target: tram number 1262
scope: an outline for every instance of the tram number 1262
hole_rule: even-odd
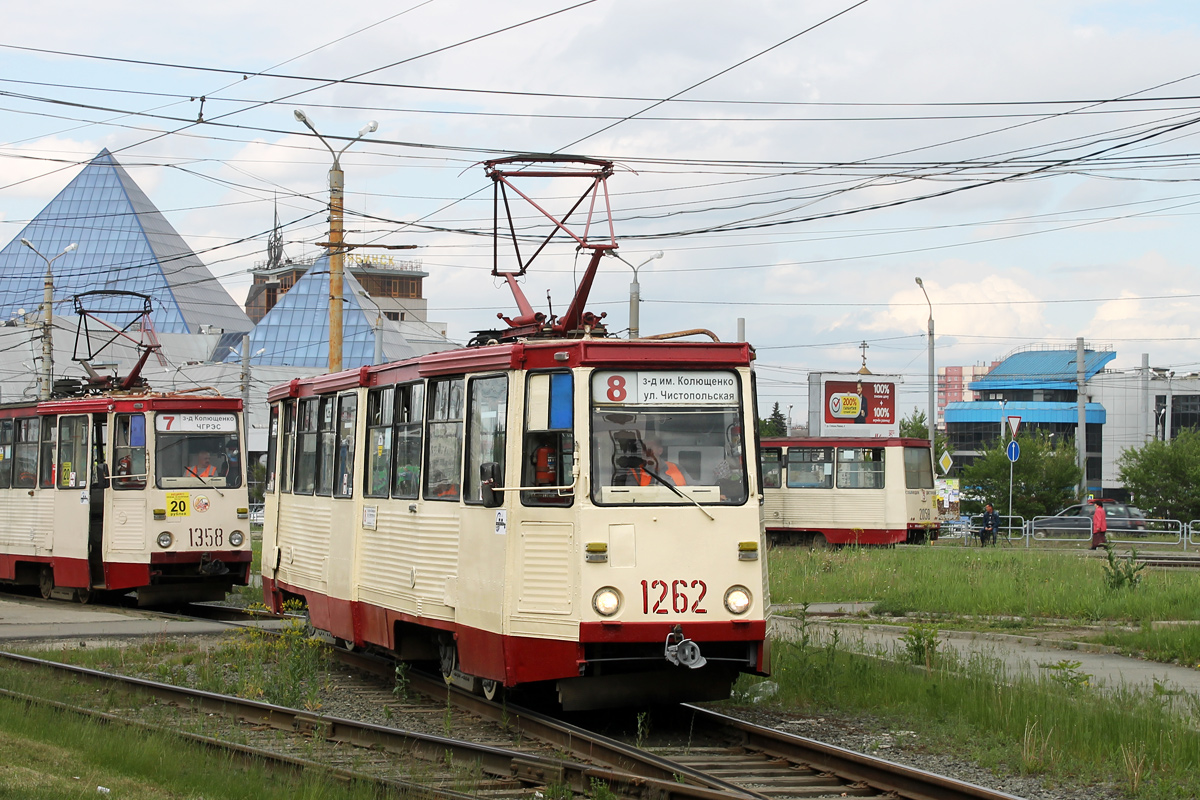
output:
[[[223,529],[219,527],[215,528],[211,527],[193,527],[189,529],[189,546],[194,547],[219,547],[223,546]]]
[[[661,580],[647,581],[642,579],[641,584],[643,592],[643,613],[667,614],[671,612],[682,613],[689,611],[698,614],[706,614],[707,610],[700,606],[707,592],[707,585],[701,580],[673,580],[669,582]],[[695,600],[690,601],[688,596],[692,589],[696,591]],[[666,606],[668,595],[670,595],[670,608]]]

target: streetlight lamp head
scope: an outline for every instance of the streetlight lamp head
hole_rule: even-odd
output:
[[[308,126],[310,123],[307,117],[302,110],[297,109],[293,111],[295,119]]]
[[[31,249],[35,249],[31,242],[25,238],[20,239],[21,244],[25,245]]]
[[[376,120],[372,120],[359,131],[358,137],[361,137],[378,129],[378,124]]]
[[[917,285],[923,288],[923,282],[921,278],[916,276],[915,280]]]
[[[77,243],[72,243],[64,248],[63,253],[68,253],[73,251],[77,249]]]
[[[659,251],[657,252],[651,256],[651,259],[659,259],[663,257],[664,256],[664,252],[663,251]]]

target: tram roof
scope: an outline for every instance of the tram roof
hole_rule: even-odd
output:
[[[240,411],[242,407],[242,398],[218,396],[200,396],[193,394],[162,394],[155,393],[139,395],[101,395],[54,399],[38,402],[25,402],[0,405],[0,419],[21,416],[33,409],[38,416],[87,413],[126,412],[153,410],[188,411],[198,412],[207,411]]]
[[[548,339],[525,341],[431,353],[401,362],[371,366],[308,378],[299,378],[271,388],[268,394],[269,401],[291,397],[308,396],[363,386],[384,386],[425,377],[518,369],[563,369],[581,366],[594,366],[618,369],[709,368],[731,368],[749,365],[753,357],[751,345],[744,342],[693,342],[607,339]]]

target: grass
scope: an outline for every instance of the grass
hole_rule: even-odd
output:
[[[811,552],[801,548],[777,548],[770,553],[771,594],[773,603],[876,601],[874,613],[897,615],[910,613],[1037,618],[1065,618],[1081,621],[1107,620],[1134,623],[1162,620],[1200,620],[1200,572],[1145,571],[1141,585],[1132,591],[1107,589],[1101,560],[1070,554],[997,548],[963,548],[847,549]]]
[[[276,770],[259,763],[249,763],[174,736],[154,734],[118,725],[110,725],[0,697],[0,800],[61,800],[73,798],[117,797],[127,800],[195,799],[216,800],[371,800],[382,796],[372,788],[343,782],[319,773],[298,774],[291,770]]]
[[[1048,781],[1113,782],[1137,798],[1172,800],[1200,796],[1200,733],[1172,708],[1171,698],[1157,691],[1122,690],[1115,696],[1101,697],[1087,690],[1090,676],[1078,672],[1077,662],[1062,662],[1036,674],[1009,675],[1000,661],[974,656],[964,664],[955,651],[941,652],[927,629],[918,629],[893,652],[868,655],[849,652],[833,637],[820,642],[804,623],[794,641],[775,641],[772,679],[780,688],[773,702],[784,708],[811,714],[866,713],[903,729],[919,729],[926,749],[961,754],[997,771],[1041,775]],[[754,695],[754,679],[741,679],[734,697],[745,699]]]
[[[1159,628],[1144,625],[1136,631],[1109,631],[1096,636],[1088,637],[1083,640],[1116,647],[1123,654],[1134,655],[1165,663],[1175,663],[1200,669],[1200,626],[1175,626]]]
[[[191,686],[206,691],[229,694],[307,710],[318,710],[322,676],[330,661],[325,645],[310,637],[306,623],[295,619],[278,636],[253,628],[244,628],[226,637],[217,647],[208,649],[170,639],[151,639],[134,646],[123,648],[66,649],[48,654],[44,651],[29,654],[82,666],[140,676],[166,683]]]

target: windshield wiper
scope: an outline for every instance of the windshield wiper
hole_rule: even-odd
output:
[[[649,469],[648,465],[643,461],[641,469],[653,478],[668,488],[675,494],[684,499],[688,500],[712,521],[716,519],[692,497],[680,491],[674,483],[653,471]]]

